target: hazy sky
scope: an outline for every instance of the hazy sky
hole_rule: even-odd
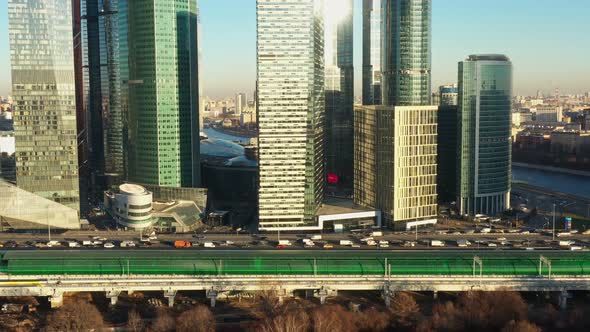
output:
[[[586,0],[433,0],[433,86],[457,82],[457,62],[474,53],[502,53],[508,55],[514,63],[515,94],[534,94],[537,89],[551,93],[557,86],[565,93],[578,93],[590,91],[590,21],[587,16],[590,11],[590,2]],[[256,34],[255,0],[200,0],[203,40],[202,82],[205,95],[217,98],[231,95],[240,90],[252,95],[255,80]],[[0,95],[6,95],[9,91],[10,69],[7,20],[7,0],[0,0]],[[362,0],[355,0],[355,46],[356,92],[360,97],[361,61],[361,6]]]

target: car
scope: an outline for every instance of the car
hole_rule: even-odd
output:
[[[325,249],[332,249],[335,247],[331,244],[327,243],[328,244],[324,244],[323,247]]]
[[[104,248],[111,249],[115,247],[115,245],[114,244],[110,242],[106,242],[104,245]]]
[[[286,249],[287,247],[287,246],[283,244],[279,244],[275,247],[278,249]]]

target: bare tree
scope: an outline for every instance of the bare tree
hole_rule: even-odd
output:
[[[415,325],[418,319],[420,313],[420,309],[413,296],[408,293],[400,292],[395,294],[391,301],[390,311],[393,323],[395,327],[402,328],[407,328]]]
[[[165,309],[159,309],[157,312],[156,317],[151,326],[151,330],[155,332],[171,332],[175,331],[175,321],[169,311]]]
[[[456,302],[447,302],[443,304],[436,304],[433,309],[432,317],[426,322],[421,323],[417,330],[422,331],[439,331],[444,332],[449,331],[476,331],[480,332],[493,331],[499,331],[510,322],[514,321],[518,322],[527,320],[528,312],[528,307],[518,292],[500,291],[497,292],[470,292],[461,294]]]
[[[184,312],[177,318],[176,323],[176,332],[211,332],[215,331],[215,322],[214,317],[210,309],[203,305],[198,305],[198,306]]]
[[[261,324],[256,330],[258,332],[308,332],[310,325],[310,321],[309,317],[306,312],[300,309],[294,311],[282,314],[278,316],[274,317],[270,317],[264,320]]]
[[[355,332],[359,329],[356,327],[354,315],[339,305],[323,305],[325,306],[316,307],[311,313],[313,332],[330,332],[334,331],[347,332]]]
[[[502,330],[502,332],[542,332],[542,330],[537,326],[527,321],[519,321],[517,322],[513,320],[508,323]]]
[[[278,295],[278,291],[276,287],[270,286],[258,293],[257,303],[259,304],[259,308],[262,313],[265,317],[274,317],[282,315],[286,312],[286,306],[283,304]]]
[[[357,315],[356,324],[357,328],[362,332],[380,332],[387,331],[390,326],[389,314],[385,312],[382,312],[373,307],[372,307]]]
[[[98,330],[102,328],[104,324],[103,318],[101,314],[95,306],[85,301],[75,300],[65,304],[60,308],[55,311],[48,316],[46,325],[44,329],[47,332],[73,332]]]
[[[144,325],[142,319],[140,315],[136,309],[133,309],[128,312],[127,327],[128,329],[133,332],[139,332],[143,331],[144,327]]]

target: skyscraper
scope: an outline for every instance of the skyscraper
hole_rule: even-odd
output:
[[[196,0],[145,0],[128,2],[129,101],[128,140],[129,180],[140,183],[174,187],[197,187],[200,181],[198,108],[199,109],[197,22],[198,13]]]
[[[304,226],[316,223],[316,212],[323,198],[325,181],[324,155],[324,34],[321,1],[313,0],[257,0],[257,100],[259,124],[259,220],[261,229]]]
[[[10,0],[8,5],[12,71],[12,88],[14,99],[14,123],[16,146],[17,183],[20,188],[79,210],[79,189],[77,147],[76,105],[73,45],[72,0]]]
[[[511,148],[511,109],[512,87],[512,65],[508,57],[501,55],[471,55],[464,61],[459,63],[459,115],[458,141],[459,145],[458,156],[458,203],[462,214],[481,214],[494,215],[502,212],[510,207]]]
[[[121,93],[123,82],[120,75],[120,63],[128,60],[120,56],[120,43],[119,4],[124,7],[127,1],[109,0],[79,0],[81,4],[81,32],[83,85],[83,97],[84,119],[82,137],[85,157],[82,162],[80,170],[83,176],[81,188],[89,188],[90,192],[96,191],[101,192],[105,189],[104,176],[116,177],[115,183],[123,180],[125,173],[124,140],[124,131],[125,121],[124,110],[127,106],[122,101]],[[124,33],[121,38],[126,38]]]
[[[384,221],[393,228],[405,227],[427,223],[435,223],[437,214],[437,106],[356,106],[355,111],[355,204],[382,210]]]
[[[431,96],[431,0],[382,0],[382,59],[382,105],[406,106],[429,105]]]
[[[324,12],[325,42],[324,50],[325,66],[325,101],[326,123],[326,149],[325,149],[327,173],[337,175],[337,187],[341,190],[351,189],[353,173],[353,114],[354,92],[353,41],[353,0],[324,0],[325,8]]]
[[[382,42],[381,37],[381,0],[363,0],[363,46],[362,99],[363,105],[381,105],[381,46]]]

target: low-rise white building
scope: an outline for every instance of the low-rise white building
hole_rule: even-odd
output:
[[[105,206],[110,212],[116,222],[126,227],[139,228],[145,228],[151,226],[152,222],[152,210],[153,194],[141,186],[133,184],[124,184],[119,186],[118,191],[105,193]]]

